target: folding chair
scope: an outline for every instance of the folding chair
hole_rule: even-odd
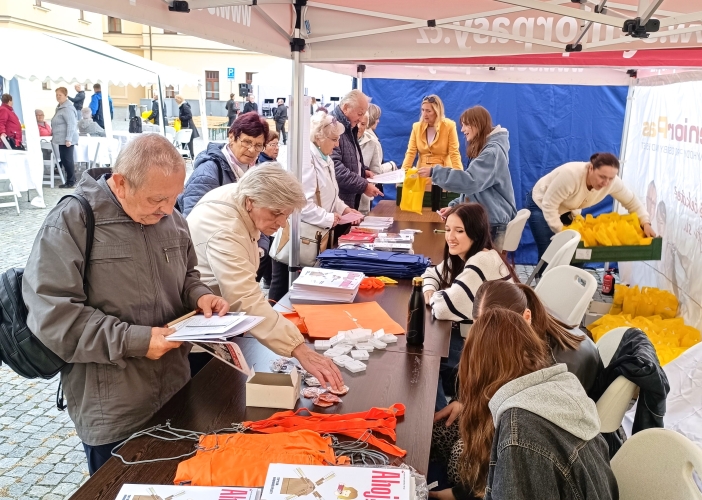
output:
[[[581,237],[577,231],[573,230],[565,230],[552,236],[551,242],[541,259],[526,282],[527,285],[531,284],[534,278],[545,265],[547,266],[542,274],[557,266],[570,264]],[[559,253],[564,247],[566,249]]]
[[[631,407],[638,396],[639,388],[634,383],[622,376],[618,376],[609,386],[598,400],[596,404],[601,423],[601,433],[615,432],[620,427],[625,414]],[[619,327],[610,331],[600,338],[596,345],[604,367],[608,366],[618,348],[624,334],[630,327]]]
[[[531,213],[528,209],[523,209],[518,211],[514,219],[508,223],[505,234],[502,252],[505,256],[510,252],[515,252],[519,245],[524,228]],[[514,257],[512,254],[512,261],[514,264]]]
[[[42,138],[41,143],[41,147],[42,151],[50,151],[50,159],[44,159],[43,162],[44,167],[49,167],[49,173],[44,175],[43,185],[48,185],[53,189],[55,186],[55,174],[57,170],[63,184],[65,181],[64,176],[58,160],[58,157],[55,146],[50,142]]]
[[[617,481],[620,500],[661,499],[690,500],[702,500],[702,493],[693,476],[702,477],[702,449],[686,437],[675,431],[657,428],[644,430],[630,437],[611,460],[611,467]]]
[[[597,287],[597,281],[591,274],[584,270],[570,266],[560,266],[543,275],[534,291],[544,304],[548,311],[564,323],[572,326],[579,325],[592,299]]]
[[[5,197],[11,197],[13,201],[0,203],[0,208],[11,207],[15,208],[19,217],[20,211],[17,194],[13,190],[14,188],[8,171],[7,173],[0,174],[0,181],[9,181],[9,187],[10,191],[0,192],[0,198]],[[20,151],[14,151],[10,146],[8,141],[3,136],[2,141],[6,149],[5,153],[9,155],[21,153],[25,153]],[[8,169],[10,168],[8,163]]]
[[[192,160],[192,157],[188,148],[183,148],[182,145],[189,143],[192,136],[192,129],[182,129],[177,132],[174,140],[174,144],[178,151],[184,158]]]

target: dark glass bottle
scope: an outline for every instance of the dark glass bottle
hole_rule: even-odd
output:
[[[432,211],[435,212],[441,208],[441,198],[443,190],[439,185],[433,184],[431,187],[431,197]]]
[[[425,307],[425,302],[422,290],[423,286],[423,278],[416,276],[413,280],[413,290],[409,302],[408,310],[407,333],[406,341],[408,345],[423,345],[424,341]]]

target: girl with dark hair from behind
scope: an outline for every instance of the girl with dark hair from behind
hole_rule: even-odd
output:
[[[553,365],[547,343],[534,331],[521,314],[500,307],[484,311],[475,322],[466,341],[459,367],[460,399],[464,406],[459,422],[460,435],[465,446],[458,457],[458,484],[453,488],[430,493],[431,497],[446,500],[483,498],[487,500],[504,500],[596,498],[600,500],[618,499],[617,483],[610,467],[608,447],[599,432],[600,422],[595,404],[586,394],[577,378],[562,364]]]
[[[437,266],[428,268],[423,275],[425,302],[431,306],[433,315],[436,319],[453,321],[452,325],[449,357],[442,359],[435,411],[441,411],[447,404],[447,396],[453,396],[456,392],[457,367],[465,338],[473,321],[473,302],[475,294],[484,282],[494,280],[518,281],[516,274],[500,253],[494,249],[490,235],[490,227],[487,214],[483,206],[477,203],[467,203],[454,206],[447,214],[446,221],[445,245],[443,259]]]

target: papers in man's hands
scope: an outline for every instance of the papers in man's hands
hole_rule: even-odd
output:
[[[222,317],[214,316],[207,318],[201,314],[196,315],[189,318],[174,325],[176,332],[166,337],[167,340],[180,342],[185,341],[224,342],[229,338],[246,333],[265,319],[257,316],[248,316],[243,313],[230,313]]]
[[[398,169],[392,171],[381,174],[376,175],[372,178],[368,178],[367,181],[371,183],[380,184],[399,184],[404,182],[405,176],[406,171],[402,169]]]
[[[361,282],[365,276],[361,273],[337,270],[305,267],[292,285],[290,300],[306,300],[345,303],[352,303],[358,291]]]
[[[197,342],[193,343],[198,346],[214,357],[220,360],[248,376],[251,376],[252,372],[246,361],[242,352],[238,345],[232,342],[215,343]]]
[[[340,221],[339,219],[338,224],[352,224],[360,220],[364,217],[363,215],[357,212],[350,212],[346,214],[341,216]]]

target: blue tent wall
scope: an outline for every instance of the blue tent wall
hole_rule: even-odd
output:
[[[463,110],[475,105],[482,105],[491,113],[494,123],[508,129],[510,134],[510,168],[518,209],[523,208],[525,196],[537,180],[561,164],[571,161],[587,161],[593,152],[604,151],[619,155],[628,87],[457,82],[381,79],[363,79],[363,89],[382,110],[380,123],[376,131],[382,144],[385,159],[402,163],[413,123],[419,120],[421,99],[428,94],[438,94],[444,102],[447,117],[456,121],[460,130],[459,117]],[[536,249],[527,224],[516,258],[517,263],[536,263]],[[612,210],[612,201],[610,197],[587,212],[600,213]],[[465,142],[459,129],[462,158],[466,167]],[[394,197],[394,189],[386,190],[386,200]]]

